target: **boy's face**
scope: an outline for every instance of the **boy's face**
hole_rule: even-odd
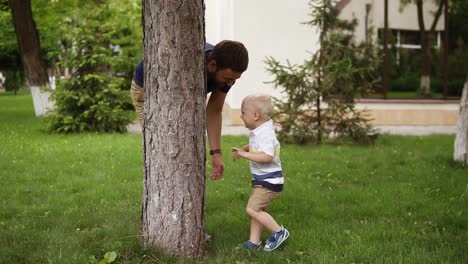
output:
[[[236,72],[229,68],[222,69],[218,69],[216,65],[216,60],[212,60],[208,63],[207,68],[208,74],[213,78],[215,83],[216,87],[221,88],[227,86],[231,87],[234,83],[236,80],[240,78],[242,73]]]
[[[241,107],[241,114],[240,118],[244,121],[245,127],[251,130],[255,129],[257,125],[257,121],[259,120],[259,113],[255,111],[255,109],[252,104],[251,102],[247,102],[243,101]]]

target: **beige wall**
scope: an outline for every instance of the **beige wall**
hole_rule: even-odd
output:
[[[454,126],[457,124],[459,113],[459,102],[447,103],[429,103],[360,103],[356,104],[356,108],[367,112],[367,116],[372,119],[371,124],[378,126],[383,126],[387,125],[392,126]],[[240,118],[240,109],[232,109],[228,107],[224,109],[226,113],[224,117],[232,119],[229,121],[234,125],[243,125],[242,121]]]
[[[281,98],[281,93],[270,84],[264,83],[272,80],[272,76],[265,70],[265,57],[272,56],[284,63],[288,60],[293,64],[300,64],[314,51],[318,48],[318,32],[309,26],[301,23],[310,20],[309,0],[280,1],[276,0],[205,0],[206,10],[205,14],[206,30],[206,40],[214,44],[224,39],[238,40],[244,43],[249,51],[250,62],[247,70],[228,94],[223,116],[225,124],[241,125],[240,112],[240,105],[244,97],[248,94],[262,92]],[[455,125],[458,114],[458,106],[454,105],[449,109],[438,107],[417,106],[382,104],[370,106],[370,113],[375,119],[374,124],[419,125]],[[370,13],[370,25],[376,28],[383,27],[383,0],[352,0],[343,10],[340,16],[344,18],[356,17],[360,22],[356,33],[357,37],[364,40],[364,28],[365,4],[370,2],[373,6]],[[389,0],[389,19],[391,28],[418,30],[416,7],[412,5],[407,7],[403,12],[399,12],[399,0]],[[425,1],[425,17],[427,28],[432,22],[431,12],[436,10],[437,6],[429,0]],[[442,30],[442,16],[436,30]]]
[[[215,44],[221,40],[226,39],[236,40],[244,43],[249,52],[249,67],[228,94],[226,100],[227,106],[239,110],[243,97],[253,93],[266,93],[278,97],[283,96],[271,84],[265,83],[272,80],[271,76],[266,70],[265,58],[271,56],[285,64],[287,59],[293,64],[302,64],[305,59],[310,58],[309,52],[315,51],[318,46],[318,33],[311,27],[301,23],[311,19],[308,15],[310,11],[308,4],[310,0],[281,1],[277,0],[205,0],[206,10],[205,14],[206,30],[206,40]]]
[[[388,103],[358,103],[356,106],[357,109],[367,110],[371,119],[373,119],[371,123],[374,125],[383,125],[428,126],[451,126],[457,124],[459,112],[459,102],[446,103],[440,102],[431,103],[427,102],[416,103],[418,102],[408,103]]]

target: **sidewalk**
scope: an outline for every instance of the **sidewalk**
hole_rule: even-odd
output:
[[[456,126],[375,126],[381,133],[387,134],[402,135],[420,135],[443,134],[456,134]],[[242,126],[235,126],[227,125],[222,127],[222,135],[248,135],[249,131],[248,129]],[[133,123],[128,126],[128,133],[141,133],[141,127],[139,123]]]
[[[376,126],[375,128],[379,129],[381,133],[389,134],[402,135],[420,135],[443,134],[456,134],[456,126]]]
[[[248,129],[242,126],[223,126],[222,131],[222,135],[248,135],[249,131]],[[127,131],[130,133],[136,134],[141,133],[141,127],[138,121],[127,126]]]

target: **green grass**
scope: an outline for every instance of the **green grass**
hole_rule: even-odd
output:
[[[208,180],[206,188],[206,221],[208,232],[211,236],[205,263],[468,263],[468,168],[452,161],[454,135],[439,135],[422,137],[383,136],[372,146],[308,146],[282,145],[282,159],[286,180],[285,191],[271,207],[271,214],[291,232],[290,238],[280,250],[271,253],[257,252],[250,254],[233,250],[235,246],[248,238],[249,222],[244,210],[250,192],[248,162],[244,160],[233,163],[228,150],[230,146],[241,146],[247,142],[247,137],[223,137],[226,168],[226,175],[222,180],[214,182]],[[41,130],[40,119],[34,117],[31,97],[24,93],[15,96],[8,93],[0,96],[0,263],[89,263],[93,257],[101,260],[106,252],[116,251],[118,263],[185,263],[182,261],[164,257],[153,251],[143,249],[139,243],[140,207],[142,195],[142,169],[141,136],[125,134],[95,134],[65,135],[47,134]]]

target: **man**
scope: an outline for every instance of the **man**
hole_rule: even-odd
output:
[[[223,40],[215,46],[208,43],[205,44],[205,56],[207,68],[207,94],[211,93],[210,97],[206,106],[206,126],[210,148],[210,153],[213,172],[210,178],[212,180],[217,180],[223,177],[224,173],[224,164],[222,159],[221,146],[222,111],[225,99],[228,92],[237,79],[239,79],[248,66],[248,53],[245,47],[242,43],[228,40]],[[132,83],[131,90],[131,96],[141,124],[143,119],[144,99],[143,81],[144,79],[143,61],[140,61],[136,69]]]

